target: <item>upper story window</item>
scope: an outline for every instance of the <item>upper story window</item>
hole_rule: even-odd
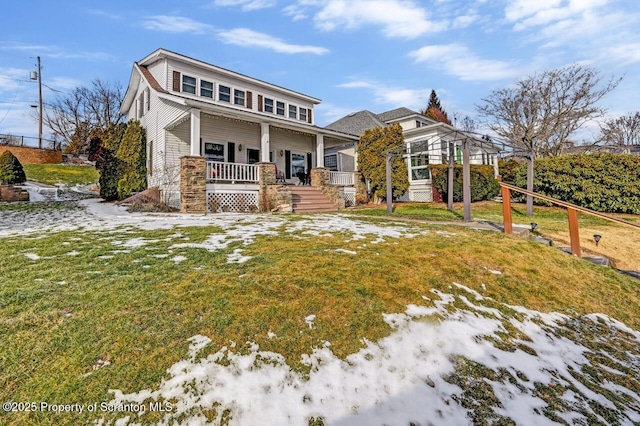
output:
[[[273,113],[274,111],[274,100],[269,98],[264,98],[264,111],[269,113]]]
[[[245,104],[245,92],[240,90],[235,89],[234,92],[234,104],[236,105],[240,105],[244,106]]]
[[[300,107],[302,108],[299,108],[299,116],[300,120],[305,121],[307,121],[307,110],[308,109]]]
[[[428,141],[418,141],[410,144],[410,152],[411,180],[421,180],[430,179],[431,177],[430,171],[428,167],[429,165],[429,146]]]
[[[276,106],[276,114],[278,115],[285,116],[285,103],[283,102],[277,101]]]
[[[186,93],[196,94],[196,78],[184,75],[182,77],[182,91]]]
[[[219,95],[218,99],[221,101],[230,102],[231,98],[231,91],[230,87],[221,85],[219,87]]]
[[[297,119],[297,107],[294,105],[289,105],[289,118]]]
[[[200,96],[211,98],[213,98],[213,84],[214,83],[203,80],[201,80],[200,89]]]

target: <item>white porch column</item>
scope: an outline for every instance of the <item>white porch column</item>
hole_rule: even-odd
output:
[[[261,123],[261,162],[270,162],[270,148],[269,135],[270,137],[269,128],[269,123]]]
[[[320,134],[319,133],[316,137],[316,152],[317,150],[316,156],[317,158],[316,163],[316,167],[319,168],[324,168],[324,135]]]
[[[201,136],[201,130],[200,109],[191,109],[191,123],[190,121],[191,128],[191,133],[190,156],[201,156],[201,142],[200,144]]]

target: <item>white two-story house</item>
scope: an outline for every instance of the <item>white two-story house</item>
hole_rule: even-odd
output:
[[[450,125],[430,119],[419,113],[406,108],[400,108],[378,114],[365,110],[350,114],[330,124],[325,128],[360,137],[366,130],[398,123],[402,126],[406,146],[405,153],[408,170],[410,187],[402,200],[411,201],[433,201],[433,194],[429,164],[447,164],[450,152],[452,152],[457,163],[462,163],[462,142],[465,138],[469,142],[470,164],[478,164],[493,165],[495,175],[498,176],[498,158],[499,148],[491,142],[472,134],[461,131]],[[350,159],[357,153],[357,143],[346,143],[325,148],[325,165],[332,170],[348,169],[352,167]]]
[[[130,81],[120,110],[131,119],[138,119],[146,130],[147,148],[148,186],[158,186],[166,203],[180,205],[180,159],[184,157],[203,157],[207,160],[206,179],[208,200],[222,197],[231,205],[241,197],[244,204],[248,198],[257,204],[259,178],[257,163],[275,163],[282,183],[297,183],[300,172],[309,173],[311,169],[324,167],[325,148],[357,142],[357,136],[315,126],[314,107],[320,103],[319,99],[163,49],[158,49],[134,64]]]

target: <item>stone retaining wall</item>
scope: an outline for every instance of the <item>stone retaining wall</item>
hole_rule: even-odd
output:
[[[27,147],[23,147],[7,145],[0,145],[0,155],[6,151],[9,151],[18,158],[21,163],[44,164],[60,164],[62,161],[62,152],[58,151]]]

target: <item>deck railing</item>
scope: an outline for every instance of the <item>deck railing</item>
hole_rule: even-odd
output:
[[[513,231],[511,209],[511,191],[515,191],[541,199],[566,208],[568,215],[569,229],[571,245],[571,253],[581,258],[582,254],[580,243],[577,212],[580,212],[640,230],[640,224],[633,223],[602,213],[566,202],[547,196],[535,192],[531,192],[518,187],[500,182],[503,205],[504,232],[510,235]]]
[[[329,171],[329,181],[330,185],[335,186],[354,186],[354,172],[345,172]]]
[[[207,161],[206,176],[207,181],[227,181],[233,183],[237,183],[241,182],[248,183],[259,183],[259,169],[257,165],[251,164],[242,164],[221,162],[211,161]]]

